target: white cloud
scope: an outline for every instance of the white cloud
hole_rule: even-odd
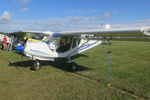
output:
[[[7,27],[6,29],[8,30],[3,30],[6,28],[2,28],[0,27],[1,32],[2,31],[20,31],[20,29],[25,30],[37,30],[41,31],[39,30],[46,31],[44,30],[56,31],[60,31],[73,30],[90,29],[100,28],[101,24],[100,26],[102,20],[106,18],[109,18],[110,16],[110,14],[106,13],[106,14],[94,16],[84,16],[86,17],[78,16],[71,17],[55,18],[50,18],[42,20],[13,20],[7,25],[6,25],[2,27]]]
[[[136,20],[123,22],[112,23],[113,26],[118,28],[119,27],[128,27],[126,28],[133,27],[150,27],[150,19],[145,19],[147,20]]]
[[[11,20],[11,22],[7,24],[3,25],[3,27],[0,27],[0,31],[5,31],[3,32],[12,31],[20,31],[20,29],[25,30],[39,30],[43,31],[48,30],[57,32],[56,31],[76,30],[85,29],[90,29],[99,28],[100,24],[102,19],[106,17],[102,17],[105,15],[100,15],[98,16],[92,16],[82,17],[78,16],[72,17],[54,18],[50,18],[42,20]]]
[[[27,30],[31,30],[48,31],[52,31],[56,32],[57,30],[57,32],[61,31],[78,30],[91,29],[100,28],[101,24],[100,26],[102,20],[109,17],[107,16],[109,15],[102,14],[104,15],[92,16],[88,16],[84,17],[78,16],[71,17],[55,18],[51,18],[40,20],[12,20],[11,23],[8,24],[2,27],[6,27],[4,28],[0,27],[0,30],[5,32],[10,31],[14,31]],[[8,30],[5,30],[6,29]]]
[[[24,8],[20,11],[23,13],[28,12],[30,10],[28,8]]]
[[[83,14],[96,13],[100,13],[100,10],[96,9],[90,10],[86,10],[76,9],[72,9],[71,13],[78,14]]]
[[[77,22],[83,21],[81,22],[86,21],[90,22],[101,21],[103,19],[109,18],[111,15],[110,13],[106,13],[102,15],[93,16],[81,17],[80,16],[72,17],[68,18],[72,21],[79,21]]]
[[[8,11],[4,11],[2,15],[1,17],[0,15],[0,23],[5,23],[9,21],[10,21],[11,17]]]
[[[91,10],[88,12],[95,13],[99,13],[101,11],[96,9],[95,10]]]
[[[0,30],[1,31],[6,32],[10,32],[24,30],[42,31],[52,31],[56,32],[63,31],[80,30],[98,29],[103,28],[105,27],[105,23],[106,24],[111,24],[111,27],[135,27],[146,26],[150,26],[150,20],[140,20],[124,22],[115,22],[107,23],[106,20],[107,19],[111,18],[113,12],[107,12],[103,14],[95,16],[84,16],[86,17],[80,16],[67,17],[57,18],[51,18],[40,20],[12,20],[10,14],[9,16],[9,11],[8,13],[7,11],[3,13],[1,17],[0,15],[0,24],[6,20],[8,21],[11,20],[9,23],[1,25]]]

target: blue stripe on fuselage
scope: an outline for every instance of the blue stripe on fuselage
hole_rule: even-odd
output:
[[[37,53],[48,55],[50,55],[46,53],[41,51],[35,50],[30,49],[30,51]]]

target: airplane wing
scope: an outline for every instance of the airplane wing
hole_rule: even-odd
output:
[[[54,33],[56,32],[46,31],[22,31],[25,32],[38,33],[42,33],[46,35],[53,35],[54,37],[57,36],[55,37],[60,36],[69,36],[73,37],[83,34],[92,34],[95,36],[93,37],[98,37],[98,39],[111,40],[109,39],[116,40],[150,40],[150,27],[140,28],[136,27],[138,28],[110,28],[110,29],[108,28],[104,29],[88,30],[71,31],[65,31]]]
[[[37,33],[42,33],[46,35],[56,34],[63,35],[73,35],[88,34],[97,34],[99,36],[129,36],[127,37],[134,36],[138,36],[136,37],[143,36],[150,36],[150,27],[147,27],[143,28],[116,28],[104,29],[88,30],[71,31],[65,31],[54,33],[56,32],[46,31],[22,31],[22,32]]]
[[[141,37],[150,36],[150,27],[148,28],[120,28],[116,29],[118,28],[110,29],[106,29],[92,30],[88,30],[74,31],[64,31],[60,32],[60,35],[72,35],[87,34],[95,34],[99,36],[106,37]]]

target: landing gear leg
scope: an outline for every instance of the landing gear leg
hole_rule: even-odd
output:
[[[34,60],[33,67],[32,65],[31,70],[38,71],[42,68],[41,67],[40,64],[38,60],[36,60],[35,62]]]
[[[73,62],[72,61],[70,57],[67,57],[69,65],[69,70],[72,72],[77,71],[77,64]]]

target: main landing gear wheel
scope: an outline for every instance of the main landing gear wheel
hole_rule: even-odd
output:
[[[33,64],[33,67],[32,65],[31,70],[38,71],[41,69],[40,63],[37,61],[36,60]]]
[[[76,71],[77,71],[77,64],[73,62],[69,63],[69,70],[73,72]]]

